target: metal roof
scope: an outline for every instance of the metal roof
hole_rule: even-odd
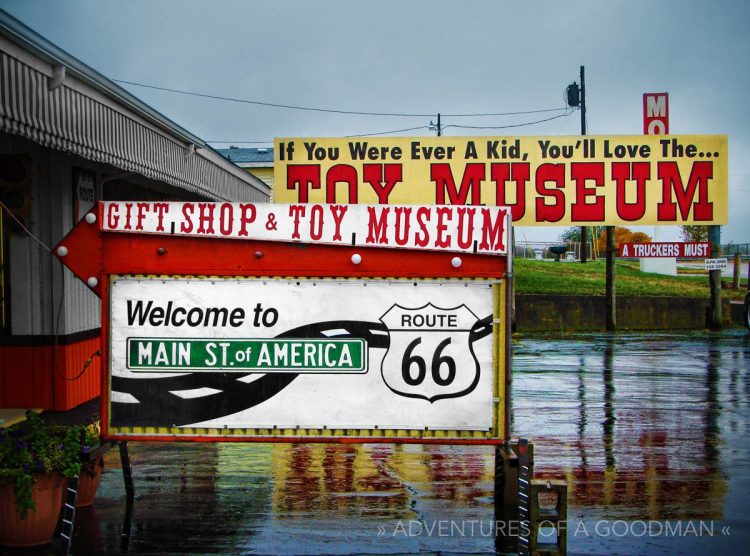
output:
[[[227,149],[217,149],[218,152],[229,160],[235,163],[267,163],[272,166],[274,159],[274,151],[273,147],[257,147],[245,148],[231,147]]]
[[[73,153],[88,159],[103,162],[218,200],[232,200],[264,201],[268,199],[271,191],[264,182],[246,172],[222,156],[200,138],[178,125],[98,72],[58,47],[22,23],[0,9],[0,82],[0,130],[23,136],[48,147]]]

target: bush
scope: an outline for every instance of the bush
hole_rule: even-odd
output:
[[[26,517],[28,511],[36,508],[32,496],[32,488],[35,474],[61,473],[69,478],[81,473],[82,440],[90,436],[86,431],[86,427],[78,426],[65,427],[48,424],[36,413],[30,410],[26,414],[26,420],[7,429],[0,429],[0,481],[6,484],[13,481],[17,508],[22,519]]]
[[[629,228],[617,226],[619,227],[615,227],[615,249],[618,249],[621,243],[650,243],[653,239],[643,232],[632,232]],[[601,253],[606,253],[606,228],[603,228],[598,238],[598,248]]]

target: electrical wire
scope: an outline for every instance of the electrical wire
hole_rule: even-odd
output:
[[[52,249],[48,247],[37,237],[29,231],[29,230],[16,216],[1,200],[0,205],[8,216],[10,216],[16,224],[18,224],[21,228],[29,237],[35,241],[48,253],[52,253]]]
[[[1,200],[0,205],[11,218],[17,224],[23,229],[25,233],[29,236],[44,249],[51,254],[52,250],[32,233],[30,231],[12,212]]]
[[[456,124],[450,124],[441,126],[442,131],[449,128],[478,129],[501,129],[522,127],[550,121],[571,115],[574,111],[566,109],[565,113],[557,115],[553,117],[534,121],[500,126],[471,126]],[[343,136],[346,138],[385,135],[425,129],[430,129],[435,130],[434,126],[418,126],[414,127],[380,132],[365,133]],[[273,144],[273,141],[228,141],[206,140],[207,143],[250,144]]]
[[[344,136],[345,138],[360,137],[383,135],[399,133],[424,129],[429,129],[429,126],[419,126],[415,127],[378,132],[349,135]],[[240,144],[265,144],[272,145],[274,141],[228,141],[206,140],[207,143],[217,143]]]
[[[301,106],[267,102],[263,101],[222,96],[183,90],[153,85],[118,79],[112,79],[112,81],[123,84],[179,94],[232,102],[249,104],[267,107],[316,112],[352,115],[387,117],[434,117],[436,113],[429,114],[389,112],[355,111]],[[482,117],[519,115],[559,111],[565,108],[551,108],[521,111],[486,113],[446,114],[440,114],[445,117]]]
[[[73,377],[68,377],[59,368],[57,364],[57,352],[59,344],[58,337],[59,339],[60,320],[63,308],[65,293],[65,275],[62,261],[57,259],[60,264],[61,270],[61,296],[58,305],[55,321],[54,340],[52,354],[52,365],[55,371],[63,380],[72,381],[79,379],[84,373],[96,355],[102,356],[100,350],[92,354],[84,364],[80,372]],[[34,235],[12,212],[1,200],[0,206],[13,221],[30,237],[40,246],[50,254],[52,254],[52,249],[45,244]]]
[[[354,135],[343,136],[347,138],[372,136],[383,135],[405,132],[423,129],[429,129],[429,126],[419,126],[417,127],[407,128],[403,129],[387,131],[379,132],[358,134]]]
[[[560,118],[570,116],[574,112],[571,110],[566,110],[565,112],[549,118],[528,122],[516,124],[511,124],[499,126],[472,126],[456,124],[451,124],[442,126],[442,129],[454,128],[467,129],[485,129],[489,130],[515,128],[527,126],[550,121]]]
[[[59,345],[59,341],[60,319],[62,314],[65,296],[65,276],[64,267],[62,262],[58,257],[61,273],[61,293],[60,300],[58,304],[57,315],[55,322],[54,339],[52,357],[52,364],[55,371],[64,381],[75,381],[82,377],[86,370],[92,362],[94,357],[101,354],[100,350],[95,351],[84,363],[80,371],[75,376],[69,377],[57,366],[57,353]]]

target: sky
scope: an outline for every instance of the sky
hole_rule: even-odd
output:
[[[726,134],[729,138],[729,224],[722,227],[722,242],[750,243],[750,84],[750,2],[674,0],[542,1],[529,2],[413,0],[346,1],[154,0],[0,0],[0,7],[66,51],[109,78],[214,95],[281,104],[349,111],[423,114],[417,117],[376,117],[283,109],[188,96],[123,84],[126,89],[214,147],[260,146],[251,142],[271,142],[274,137],[343,136],[422,128],[392,135],[411,136],[430,135],[428,114],[496,113],[563,108],[565,86],[579,79],[580,66],[585,66],[587,130],[590,135],[642,135],[642,93],[669,92],[671,134]],[[445,135],[579,135],[581,128],[579,111],[565,117],[508,130],[465,130],[449,125],[500,126],[533,122],[559,114],[555,112],[478,118],[442,117]],[[562,228],[519,228],[516,239],[556,241]],[[679,240],[677,227],[660,229],[659,240]]]

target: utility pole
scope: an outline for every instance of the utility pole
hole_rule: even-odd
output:
[[[586,136],[586,114],[585,91],[585,81],[584,66],[580,66],[580,95],[581,117],[581,135]],[[583,226],[580,228],[581,244],[581,248],[580,263],[587,263],[587,248],[588,238],[587,227]]]
[[[616,300],[615,277],[615,226],[605,226],[606,242],[605,294],[606,303],[605,301],[605,324],[608,331],[616,331]],[[583,83],[583,67],[581,67],[581,78]]]
[[[436,131],[436,135],[439,137],[442,136],[441,115],[439,112],[437,115],[437,125],[436,123],[435,125],[431,119],[428,128],[431,131]]]
[[[606,320],[606,329],[609,331],[615,331],[617,327],[616,318],[616,300],[615,277],[615,239],[614,226],[606,226]]]
[[[709,270],[710,297],[711,296],[709,327],[715,329],[722,329],[722,323],[721,286],[721,270]],[[720,231],[720,226],[711,224],[708,228],[708,237],[711,248],[711,258],[717,258],[721,256]]]

